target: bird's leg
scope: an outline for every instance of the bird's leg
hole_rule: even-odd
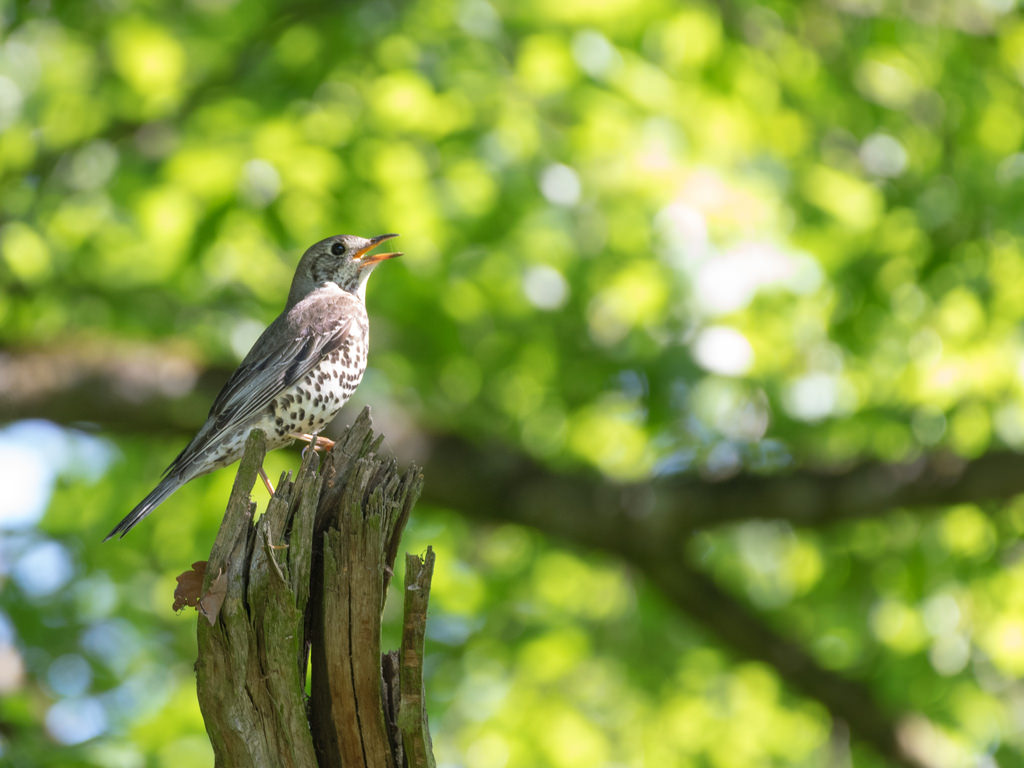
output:
[[[262,466],[259,469],[259,474],[262,479],[265,486],[269,492],[272,497],[276,491],[275,490],[269,479]]]

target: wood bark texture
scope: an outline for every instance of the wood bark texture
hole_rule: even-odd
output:
[[[217,767],[356,768],[424,768],[434,765],[422,694],[422,646],[434,553],[428,549],[426,560],[407,555],[405,626],[401,651],[380,655],[381,615],[403,528],[422,487],[422,476],[415,466],[400,473],[393,459],[378,454],[382,438],[374,435],[367,408],[323,460],[307,450],[295,480],[283,475],[264,514],[253,522],[256,505],[249,497],[266,451],[262,433],[251,433],[207,567],[203,590],[225,591],[218,613],[198,620],[197,692]],[[410,684],[418,689],[419,696],[406,696]]]

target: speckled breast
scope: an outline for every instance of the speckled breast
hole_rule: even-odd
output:
[[[358,386],[365,371],[367,359],[367,338],[365,334],[353,334],[342,347],[329,354],[304,378],[273,400],[268,407],[268,415],[273,421],[268,430],[279,444],[287,441],[288,434],[318,432],[331,421]]]

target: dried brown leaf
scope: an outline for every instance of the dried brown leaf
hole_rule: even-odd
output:
[[[197,608],[201,614],[205,616],[212,626],[215,622],[225,598],[227,589],[227,578],[225,572],[221,571],[211,585],[210,590],[199,599]]]
[[[175,589],[174,596],[173,610],[177,612],[187,606],[192,607],[197,607],[200,601],[202,585],[205,575],[207,561],[197,561],[192,564],[192,568],[176,577],[178,584]]]

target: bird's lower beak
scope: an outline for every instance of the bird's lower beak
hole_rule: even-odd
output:
[[[401,256],[402,252],[393,252],[369,254],[368,252],[382,242],[397,237],[397,234],[384,234],[370,239],[368,245],[353,255],[354,259],[360,260],[360,266],[364,267],[379,263],[381,261]]]

